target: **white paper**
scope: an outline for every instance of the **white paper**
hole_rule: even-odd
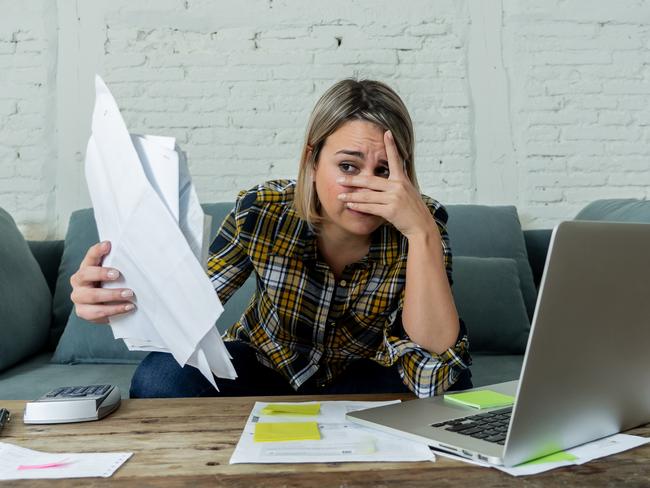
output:
[[[227,350],[214,324],[224,309],[205,271],[209,222],[202,211],[188,171],[184,154],[175,145],[175,139],[167,137],[129,135],[116,103],[103,81],[96,76],[96,99],[92,123],[92,134],[88,143],[86,159],[86,177],[92,201],[100,239],[111,241],[112,249],[102,265],[117,268],[122,273],[118,280],[102,285],[108,287],[130,288],[135,292],[136,311],[110,318],[114,338],[122,339],[130,350],[170,352],[181,366],[188,364],[196,367],[217,388],[213,376],[234,379],[236,374]]]
[[[125,462],[131,457],[132,452],[92,453],[48,453],[29,449],[6,443],[0,442],[0,480],[77,478],[88,477],[109,477]]]
[[[566,452],[576,457],[576,460],[570,460],[533,464],[524,464],[513,467],[495,466],[475,460],[468,459],[448,453],[440,451],[435,451],[438,455],[471,464],[487,467],[492,467],[507,473],[513,476],[522,476],[536,474],[567,466],[584,464],[593,460],[611,455],[643,445],[650,442],[649,438],[624,434],[616,434],[614,435],[566,450]]]
[[[325,401],[320,403],[320,413],[314,416],[298,415],[262,415],[261,411],[268,403],[256,402],[244,428],[243,432],[230,460],[230,464],[245,463],[318,463],[329,462],[432,461],[435,457],[427,445],[411,441],[352,423],[346,420],[345,416],[348,412],[400,402],[399,400],[388,402]],[[253,442],[256,422],[304,422],[313,421],[318,422],[321,440],[276,442]]]

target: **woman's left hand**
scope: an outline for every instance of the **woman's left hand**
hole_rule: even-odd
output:
[[[393,225],[404,235],[408,238],[424,233],[431,232],[432,228],[437,230],[434,219],[419,193],[409,179],[405,171],[392,135],[388,130],[384,134],[384,142],[387,154],[389,170],[389,177],[359,175],[339,177],[337,183],[347,186],[367,189],[372,191],[356,191],[338,194],[338,198],[346,203],[347,207],[357,211],[382,217]]]

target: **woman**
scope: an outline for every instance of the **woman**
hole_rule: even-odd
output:
[[[419,193],[414,166],[414,136],[410,115],[398,95],[383,82],[346,80],[336,83],[318,101],[309,120],[297,181],[281,180],[269,181],[239,195],[210,248],[208,272],[220,300],[225,303],[253,272],[258,288],[244,316],[227,331],[225,341],[238,374],[237,380],[218,379],[219,393],[191,366],[181,368],[168,353],[150,353],[135,371],[131,387],[131,397],[296,394],[410,391],[421,397],[471,387],[467,334],[457,313],[451,293],[451,254],[445,227],[447,215],[440,203]],[[92,246],[71,281],[77,314],[84,319],[105,323],[111,315],[133,312],[132,289],[97,289],[98,282],[116,279],[120,271],[101,267],[102,258],[110,251],[110,242]]]

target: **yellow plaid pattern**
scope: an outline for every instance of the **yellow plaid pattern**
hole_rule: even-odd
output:
[[[260,362],[282,373],[296,390],[309,379],[319,385],[327,385],[351,362],[365,357],[385,366],[397,365],[404,383],[420,398],[444,392],[470,364],[467,335],[463,322],[456,346],[439,355],[430,353],[411,341],[405,333],[401,321],[406,271],[407,241],[392,225],[386,223],[372,234],[369,253],[360,261],[345,268],[341,280],[336,281],[328,266],[318,255],[315,235],[306,222],[298,217],[293,208],[295,180],[274,180],[240,193],[233,209],[224,221],[210,248],[208,274],[221,301],[225,303],[253,271],[256,278],[256,292],[241,319],[230,327],[225,336],[225,340],[243,340],[255,348]],[[451,282],[452,259],[446,227],[447,214],[443,206],[429,197],[423,196],[441,232],[447,274]]]

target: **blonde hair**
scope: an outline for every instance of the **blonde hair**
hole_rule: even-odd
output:
[[[323,94],[314,107],[307,126],[298,174],[294,200],[294,207],[299,217],[306,221],[314,229],[322,220],[320,213],[320,205],[313,181],[314,170],[327,137],[337,130],[344,123],[351,120],[364,120],[375,124],[386,130],[391,131],[406,172],[411,182],[418,188],[414,165],[414,133],[411,119],[405,105],[395,91],[381,81],[345,79],[336,83]]]

